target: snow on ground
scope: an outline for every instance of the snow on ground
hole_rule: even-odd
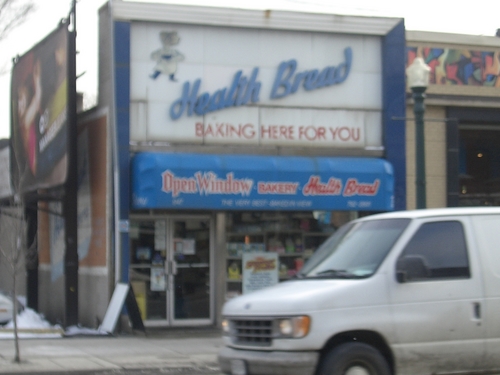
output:
[[[60,338],[64,336],[91,335],[108,335],[108,333],[99,330],[86,328],[79,326],[73,326],[67,327],[65,331],[60,325],[52,325],[44,318],[43,314],[38,313],[32,309],[25,307],[17,316],[17,320],[18,334],[19,338]],[[13,339],[14,335],[13,331],[14,327],[14,322],[12,320],[5,325],[0,327],[0,339]]]
[[[61,327],[58,325],[53,326],[45,320],[43,315],[37,313],[33,310],[29,308],[24,308],[17,316],[17,327],[23,329],[45,329],[54,328],[56,329]],[[3,327],[13,329],[14,327],[14,321],[12,320]]]

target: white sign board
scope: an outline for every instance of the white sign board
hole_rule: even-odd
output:
[[[277,284],[279,280],[278,273],[279,262],[277,253],[273,252],[258,252],[252,253],[243,253],[242,281],[243,283],[243,294],[258,290],[270,286]]]
[[[103,320],[98,330],[101,332],[113,333],[115,329],[118,319],[129,290],[129,284],[119,283],[116,286],[107,310]]]
[[[181,25],[132,23],[131,34],[131,141],[152,141],[185,142],[201,144],[240,144],[311,147],[340,147],[359,148],[381,146],[382,71],[381,52],[381,38],[373,36],[348,35],[270,30],[234,29],[188,25]]]

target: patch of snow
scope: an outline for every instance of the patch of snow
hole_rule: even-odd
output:
[[[17,327],[25,329],[37,329],[62,328],[58,325],[52,325],[47,321],[45,319],[43,315],[36,312],[32,309],[28,308],[27,307],[17,315]],[[14,329],[14,323],[12,319],[10,322],[5,325],[5,328],[9,328]]]
[[[17,316],[17,320],[18,334],[20,338],[60,338],[64,336],[91,335],[109,335],[109,333],[104,331],[77,326],[70,326],[65,330],[59,325],[53,325],[48,322],[43,315],[30,308],[25,307]],[[14,337],[13,331],[14,327],[14,322],[12,320],[0,328],[0,339],[13,339]]]
[[[65,331],[64,335],[66,336],[87,335],[109,335],[109,333],[105,331],[93,329],[91,329],[79,326],[69,326]]]

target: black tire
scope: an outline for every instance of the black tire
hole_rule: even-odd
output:
[[[391,375],[391,371],[387,362],[381,354],[373,347],[363,343],[357,343],[353,342],[340,345],[327,354],[323,360],[319,370],[318,375]]]

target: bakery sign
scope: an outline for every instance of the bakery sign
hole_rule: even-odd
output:
[[[197,208],[235,210],[247,209],[252,210],[298,210],[331,209],[392,210],[393,182],[392,168],[385,160],[372,158],[325,158],[236,155],[215,155],[144,153],[137,153],[132,160],[132,192],[134,208]]]
[[[186,26],[174,31],[142,29],[140,24],[133,32],[131,52],[131,114],[130,133],[131,141],[164,141],[172,143],[209,144],[239,144],[257,146],[337,147],[352,148],[381,147],[381,94],[381,70],[378,40],[365,40],[356,36],[314,37],[299,38],[294,48],[285,42],[277,47],[275,39],[264,38],[254,30],[239,30],[237,41],[224,29],[204,28],[194,30]],[[280,42],[298,37],[295,33],[280,32]],[[151,35],[151,42],[145,45],[142,41],[143,35]],[[364,61],[366,56],[370,56],[370,64]]]
[[[252,71],[250,77],[246,77],[241,70],[236,72],[230,85],[217,90],[211,93],[207,92],[200,93],[201,79],[197,79],[192,83],[186,81],[183,85],[181,97],[170,106],[170,116],[173,121],[185,114],[186,116],[201,115],[231,107],[237,107],[251,103],[258,104],[261,93],[262,85],[258,78],[259,68],[255,67]],[[298,64],[296,59],[280,62],[276,75],[269,92],[270,99],[280,99],[296,93],[300,86],[307,91],[310,91],[342,83],[347,79],[351,68],[352,58],[352,49],[348,46],[344,51],[344,61],[335,66],[328,66],[321,69],[298,71]]]

